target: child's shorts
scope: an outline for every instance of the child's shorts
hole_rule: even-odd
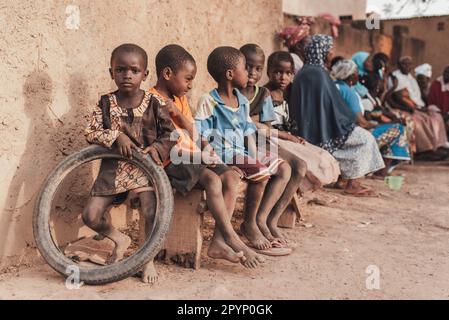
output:
[[[248,182],[253,183],[257,183],[268,179],[277,172],[278,166],[284,162],[284,159],[267,154],[269,155],[262,156],[257,160],[248,156],[244,155],[238,155],[234,156],[232,165],[237,167],[242,170],[245,176],[244,177]]]
[[[112,204],[115,206],[122,204],[126,201],[129,191],[149,187],[149,183],[148,178],[142,170],[128,162],[108,159],[102,159],[99,173],[91,190],[90,196],[98,197],[105,196],[115,196]]]
[[[216,166],[210,167],[204,164],[183,164],[185,163],[175,164],[171,163],[165,167],[165,171],[168,177],[173,188],[178,192],[185,196],[189,192],[198,185],[199,180],[203,170],[208,169],[212,171],[218,175],[220,175],[232,169],[224,164],[217,164]]]

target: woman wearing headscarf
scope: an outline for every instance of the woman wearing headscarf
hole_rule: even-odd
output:
[[[411,116],[414,124],[414,136],[416,143],[416,150],[419,154],[418,157],[424,160],[442,160],[448,156],[446,149],[449,145],[446,133],[444,121],[440,113],[433,108],[427,108],[421,96],[421,91],[416,80],[411,74],[412,66],[412,58],[408,56],[399,58],[398,69],[391,74],[389,78],[389,90],[386,95],[386,100],[392,108],[398,110],[397,113]]]
[[[369,60],[370,55],[368,52],[360,51],[358,52],[352,56],[352,61],[356,64],[358,72],[358,74],[360,78],[365,76],[368,72],[368,71],[371,67],[370,62],[370,58]],[[368,94],[368,90],[361,82],[357,81],[354,86],[354,90],[358,93],[360,97],[364,97]]]
[[[355,124],[355,115],[346,105],[337,88],[328,74],[326,63],[331,59],[333,43],[331,36],[321,35],[313,35],[308,41],[304,49],[305,63],[304,67],[295,77],[289,99],[289,110],[292,117],[296,122],[298,127],[296,134],[304,138],[311,143],[321,147],[331,153],[340,164],[341,174],[340,186],[345,189],[345,193],[357,196],[367,196],[372,195],[373,191],[362,186],[357,180],[370,173],[378,171],[385,166],[373,135]]]
[[[304,65],[302,57],[302,46],[303,42],[301,41],[308,35],[310,30],[310,26],[306,23],[303,23],[298,26],[286,27],[279,33],[279,37],[284,41],[284,44],[287,48],[294,62],[294,74],[296,74]]]
[[[372,80],[373,85],[367,94],[365,99],[372,103],[369,111],[364,109],[362,100],[352,86],[358,81],[358,72],[356,64],[351,60],[342,60],[333,66],[332,71],[332,75],[336,80],[336,84],[346,104],[356,116],[356,123],[361,127],[371,131],[377,142],[379,148],[387,167],[375,173],[375,176],[384,178],[388,173],[394,160],[399,161],[410,161],[409,145],[404,126],[400,124],[400,120],[382,107],[378,98],[380,77],[372,73],[365,76],[366,83],[372,78],[379,81]],[[369,121],[365,116],[365,114],[371,118],[377,121]]]
[[[288,50],[294,62],[294,75],[304,66],[303,48],[305,44],[303,40],[309,36],[311,27],[315,22],[315,18],[310,16],[308,17],[297,17],[296,20],[297,25],[285,27],[279,32],[278,37],[282,40],[284,45]]]
[[[422,100],[427,104],[428,104],[428,98],[430,86],[430,82],[432,75],[432,67],[429,63],[424,63],[424,64],[417,66],[414,71],[415,71],[415,75],[418,85],[420,89],[421,95]]]
[[[370,53],[363,51],[359,51],[352,56],[352,61],[356,64],[358,71],[359,81],[354,85],[354,89],[358,93],[360,97],[364,98],[368,94],[368,90],[366,86],[365,79],[368,76],[372,74],[377,74],[381,79],[385,79],[385,75],[387,72],[387,68],[389,61],[389,57],[385,54],[381,52],[376,53],[371,55]],[[387,84],[384,83],[384,87],[381,88],[381,92],[382,94]]]

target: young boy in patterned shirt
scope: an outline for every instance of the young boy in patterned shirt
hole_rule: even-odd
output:
[[[103,96],[91,115],[89,124],[85,131],[87,142],[101,145],[105,147],[117,149],[123,156],[131,158],[133,150],[150,155],[154,162],[160,165],[169,158],[170,150],[177,143],[171,139],[171,133],[175,129],[171,121],[169,113],[163,106],[163,100],[141,89],[140,85],[148,76],[148,58],[146,52],[140,47],[134,44],[123,44],[113,50],[111,57],[110,74],[118,88],[116,91]],[[145,218],[145,230],[147,235],[151,228],[155,213],[151,210],[152,195],[147,176],[138,168],[128,162],[108,159],[103,159],[100,168],[99,174],[93,186],[82,216],[84,223],[92,229],[113,241],[115,245],[114,251],[107,261],[108,265],[122,259],[131,242],[130,238],[112,226],[107,210],[114,204],[119,204],[125,201],[130,191],[137,195],[140,203],[141,210]],[[144,281],[154,273],[154,267],[151,263],[144,271],[142,277]]]

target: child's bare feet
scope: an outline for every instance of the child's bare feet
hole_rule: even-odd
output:
[[[288,242],[287,238],[284,236],[280,229],[277,225],[278,220],[274,221],[268,221],[268,227],[270,231],[274,241],[277,241],[282,244],[287,244]]]
[[[277,222],[273,223],[259,223],[258,221],[258,226],[260,230],[266,239],[270,241],[270,243],[277,242],[284,245],[288,243],[288,241],[286,238],[277,226]]]
[[[227,239],[225,240],[228,245],[234,250],[243,252],[243,256],[240,262],[246,267],[249,268],[255,268],[259,266],[261,264],[265,262],[265,259],[260,255],[255,252],[250,248],[236,235],[235,238],[231,239]]]
[[[309,171],[306,173],[306,177],[308,178],[312,185],[312,191],[315,191],[321,188],[322,186],[322,184],[320,180],[314,175],[310,172]]]
[[[156,270],[154,264],[153,260],[152,260],[146,264],[143,268],[142,271],[142,275],[141,280],[143,283],[154,284],[158,279],[158,275]]]
[[[252,250],[235,234],[235,236],[225,237],[218,231],[216,230],[213,237],[211,244],[209,247],[208,255],[213,258],[225,259],[232,262],[240,262],[244,267],[251,268],[255,268],[266,261],[263,257]],[[238,256],[238,260],[236,259]]]
[[[115,234],[110,236],[110,239],[114,241],[115,245],[115,247],[112,253],[109,257],[106,262],[108,264],[112,264],[121,260],[122,260],[127,249],[130,245],[131,243],[131,238],[124,234],[118,231],[117,231],[113,233]]]
[[[265,259],[260,255],[248,248],[248,249],[244,251],[244,256],[241,263],[242,263],[243,266],[247,268],[255,268],[265,262]]]
[[[262,221],[259,221],[259,219],[257,219],[257,225],[260,231],[263,235],[268,241],[272,242],[275,238],[271,233],[271,232],[268,226],[267,225],[266,220]]]
[[[243,251],[236,252],[223,241],[221,241],[217,239],[212,239],[212,241],[208,249],[208,256],[215,259],[223,259],[229,261],[233,263],[237,263],[241,262],[241,261],[244,256],[244,255]]]
[[[258,224],[248,224],[244,222],[240,225],[240,230],[243,235],[248,239],[251,245],[252,246],[257,249],[261,250],[265,250],[271,248],[271,244],[269,240],[262,234],[257,225]]]

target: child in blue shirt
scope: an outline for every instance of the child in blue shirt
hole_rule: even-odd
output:
[[[291,175],[291,169],[287,162],[268,152],[264,153],[257,150],[255,138],[256,128],[249,115],[249,101],[237,90],[246,87],[248,80],[248,74],[244,55],[237,49],[230,47],[218,47],[209,55],[207,65],[209,72],[217,83],[217,88],[201,97],[195,116],[196,125],[203,139],[207,140],[226,164],[234,166],[241,172],[243,178],[249,182],[247,193],[244,217],[244,221],[241,226],[242,233],[249,241],[252,247],[259,253],[270,255],[283,255],[291,253],[291,249],[277,241],[266,227],[272,217],[270,213],[283,193]]]

